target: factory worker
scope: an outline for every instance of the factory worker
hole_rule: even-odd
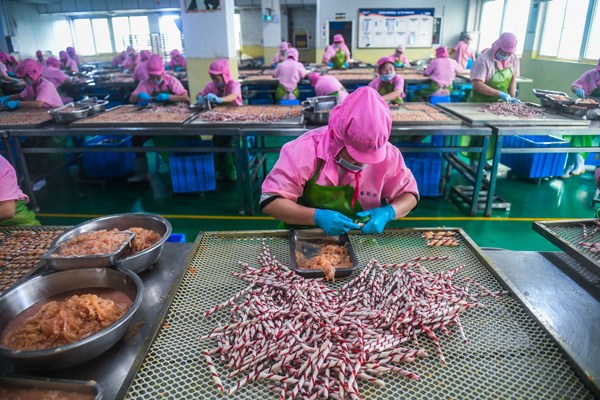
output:
[[[335,69],[343,69],[348,68],[348,63],[350,59],[350,51],[346,45],[343,37],[340,33],[333,36],[333,44],[327,47],[323,56],[322,61],[323,64],[327,64],[331,67]]]
[[[279,46],[279,52],[277,53],[272,57],[271,64],[274,68],[280,63],[286,60],[287,56],[287,51],[288,51],[290,46],[289,46],[288,42],[284,41],[282,41]]]
[[[457,62],[449,57],[447,50],[445,46],[441,46],[436,49],[436,58],[431,62],[423,73],[424,75],[429,77],[432,81],[428,88],[420,90],[418,94],[420,98],[428,96],[449,96],[452,90],[452,83],[455,78],[457,73],[461,72],[461,69]]]
[[[59,52],[59,56],[61,63],[61,67],[69,74],[74,74],[79,72],[79,69],[77,63],[71,58],[68,55],[65,51],[61,51]]]
[[[378,60],[377,65],[378,77],[371,81],[368,86],[374,88],[378,93],[382,95],[384,100],[388,102],[398,104],[403,103],[403,98],[405,97],[404,90],[404,81],[402,77],[395,73],[394,60],[391,56],[383,57]]]
[[[263,183],[260,205],[262,211],[280,220],[288,226],[319,226],[329,235],[337,235],[345,233],[351,229],[361,229],[364,234],[381,233],[388,222],[406,216],[417,204],[419,196],[416,182],[412,172],[408,169],[398,148],[388,142],[391,129],[391,115],[389,107],[376,91],[368,87],[361,87],[347,97],[345,101],[331,111],[328,125],[308,132],[283,146],[278,160]],[[356,224],[356,220],[365,221],[363,226]]]
[[[4,82],[5,83],[11,83],[9,84],[19,83],[19,81],[17,78],[13,78],[8,75],[7,69],[4,63],[0,62],[0,81]]]
[[[294,48],[290,48],[287,53],[287,57],[285,61],[281,62],[273,72],[273,77],[278,78],[279,84],[276,90],[276,100],[293,100],[299,98],[299,91],[298,84],[309,72],[304,67],[302,63],[298,62],[298,51]]]
[[[35,54],[36,55],[36,59],[40,64],[45,65],[46,63],[46,61],[43,53],[41,50],[37,50]]]
[[[128,46],[126,51],[126,55],[127,55],[124,61],[122,62],[121,66],[123,69],[123,73],[127,73],[134,70],[137,57],[138,56],[136,51],[132,46]]]
[[[315,92],[317,96],[336,96],[338,104],[342,102],[348,95],[347,91],[341,83],[335,76],[330,75],[326,75],[320,76],[318,72],[313,72],[309,74],[308,78],[311,84],[314,88]]]
[[[78,66],[81,64],[80,59],[80,58],[76,53],[75,49],[72,47],[67,47],[66,50],[67,53],[70,58],[73,59]]]
[[[79,87],[74,85],[77,83],[76,78],[67,76],[60,68],[60,61],[54,57],[49,57],[46,61],[46,65],[42,72],[42,77],[52,83],[56,88],[60,96],[63,103],[64,104],[72,102],[74,97],[76,97]]]
[[[16,74],[18,78],[22,78],[26,82],[26,87],[21,93],[0,97],[0,103],[11,109],[15,109],[19,107],[28,108],[56,108],[62,106],[63,103],[54,85],[50,82],[41,76],[44,66],[32,59],[27,59],[19,64]]]
[[[241,106],[243,103],[242,99],[241,84],[236,80],[231,78],[230,66],[228,59],[219,59],[214,61],[210,64],[208,72],[212,81],[207,84],[197,96],[197,103],[204,104],[206,100],[213,104],[220,104],[236,106]],[[215,169],[218,180],[236,181],[237,177],[237,173],[235,167],[235,158],[233,153],[222,153],[220,152],[215,154]],[[213,136],[213,143],[215,147],[233,147],[234,143],[234,136]]]
[[[35,225],[41,225],[39,221],[35,218],[35,214],[25,205],[29,202],[28,196],[23,193],[19,187],[15,169],[4,157],[0,155],[0,226]]]
[[[11,77],[17,76],[16,75],[16,67],[18,63],[17,63],[15,58],[7,53],[2,51],[0,51],[0,62],[4,64],[6,68],[7,72],[7,74]]]
[[[397,68],[407,68],[411,66],[411,65],[405,52],[405,46],[403,45],[398,45],[393,55],[392,56],[394,60],[394,66]]]
[[[127,58],[127,54],[126,51],[122,51],[122,52],[113,58],[111,64],[114,66],[121,66],[121,65],[125,60]]]
[[[476,60],[475,53],[471,45],[473,39],[472,35],[467,33],[464,36],[462,40],[458,41],[454,48],[454,58],[459,65],[462,71],[467,69],[470,59],[473,63]]]
[[[133,73],[133,77],[134,81],[140,82],[148,77],[147,66],[147,62],[152,54],[149,50],[140,50],[140,62],[136,65]]]
[[[170,53],[171,59],[168,65],[169,69],[177,71],[181,71],[186,69],[186,60],[184,56],[176,49],[173,49]]]
[[[572,91],[580,98],[593,97],[600,98],[600,59],[596,67],[587,71],[576,80],[571,86]],[[565,169],[562,177],[567,178],[572,175],[579,175],[585,173],[585,159],[588,153],[569,153]],[[570,147],[591,147],[594,136],[578,136],[564,137],[570,139]]]
[[[513,33],[505,32],[492,44],[491,48],[482,53],[478,59],[474,62],[470,74],[473,90],[470,95],[468,101],[471,102],[490,102],[503,101],[513,103],[518,103],[521,101],[516,98],[516,81],[520,71],[519,59],[515,53],[517,46],[517,37]]]

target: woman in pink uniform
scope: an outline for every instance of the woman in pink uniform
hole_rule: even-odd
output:
[[[329,235],[337,235],[345,233],[352,229],[359,229],[366,234],[381,233],[388,222],[406,216],[417,204],[419,196],[416,182],[412,173],[406,166],[400,151],[388,141],[391,129],[391,114],[388,106],[376,91],[368,87],[361,87],[347,97],[345,101],[331,111],[328,125],[308,132],[283,146],[279,159],[263,183],[260,205],[263,212],[276,218],[289,226],[319,226]],[[358,225],[355,220],[365,220],[364,226]]]
[[[198,104],[204,104],[206,100],[212,104],[236,106],[241,106],[243,103],[240,83],[236,80],[231,78],[230,66],[228,59],[219,59],[212,62],[208,71],[212,81],[208,83],[196,97]],[[225,153],[219,152],[215,154],[215,169],[218,180],[237,181],[237,174],[235,166],[235,157],[233,153]],[[234,136],[218,136],[213,136],[213,143],[215,147],[233,147],[234,143]]]
[[[398,45],[393,55],[392,56],[394,60],[394,66],[397,68],[407,68],[411,66],[411,65],[406,54],[405,46],[403,45]]]
[[[54,57],[49,57],[46,62],[46,66],[42,72],[42,77],[52,83],[56,88],[60,96],[63,103],[65,104],[73,101],[73,98],[77,96],[78,87],[75,86],[76,80],[66,75],[60,68],[60,61]]]
[[[338,104],[344,101],[344,100],[349,94],[341,83],[335,76],[330,75],[326,75],[320,76],[317,72],[313,72],[309,74],[308,78],[311,84],[314,88],[315,92],[317,96],[336,96]]]
[[[135,67],[133,74],[133,78],[135,82],[140,82],[148,77],[147,67],[146,65],[148,60],[152,54],[149,50],[140,50],[140,61]]]
[[[0,154],[0,226],[35,225],[39,226],[40,222],[35,218],[35,214],[27,208],[26,204],[29,200],[28,196],[22,192],[18,185],[16,172],[12,165]]]
[[[120,67],[127,57],[127,55],[126,51],[122,51],[122,52],[113,58],[111,64],[116,67],[118,66]]]
[[[69,74],[74,74],[79,72],[79,69],[77,63],[71,58],[68,55],[65,51],[61,51],[59,52],[59,56],[61,63],[61,67]]]
[[[428,96],[450,96],[450,92],[452,91],[452,83],[455,78],[457,73],[461,72],[461,69],[457,62],[449,57],[447,50],[445,46],[441,46],[436,49],[436,59],[432,60],[431,62],[423,73],[426,77],[427,75],[433,81],[428,88],[419,90],[419,97],[422,98]]]
[[[274,68],[280,63],[286,60],[287,56],[287,51],[288,51],[290,47],[287,41],[282,41],[279,46],[279,52],[277,53],[272,57],[271,64]]]
[[[41,76],[44,67],[39,63],[32,59],[26,59],[17,66],[17,77],[21,78],[26,82],[26,87],[21,93],[2,97],[0,99],[0,103],[11,109],[15,109],[19,107],[28,108],[56,108],[62,106],[63,103],[54,85],[50,82]]]
[[[337,69],[344,69],[348,68],[348,63],[351,57],[350,51],[345,42],[344,37],[340,34],[336,34],[333,38],[333,44],[327,47],[325,51],[322,59],[322,63],[328,65],[332,68]]]
[[[66,50],[67,53],[70,58],[73,59],[78,66],[82,63],[81,62],[80,58],[76,53],[75,49],[72,47],[67,47]]]
[[[43,53],[41,50],[37,50],[35,54],[36,54],[36,58],[39,63],[43,65],[46,65],[46,61]]]
[[[456,44],[454,48],[454,58],[460,66],[461,71],[466,70],[470,59],[474,63],[476,59],[474,49],[470,45],[472,41],[472,34],[466,34],[463,39]]]
[[[377,61],[377,69],[379,76],[370,82],[368,86],[374,88],[378,93],[382,95],[385,101],[396,104],[402,104],[405,96],[404,89],[404,81],[402,77],[395,72],[394,63],[394,58],[387,56],[389,57],[383,57]]]
[[[181,71],[186,69],[186,60],[184,56],[176,49],[173,49],[170,53],[171,59],[169,63],[169,68],[175,71]]]
[[[133,72],[138,55],[136,51],[132,46],[128,46],[126,52],[126,56],[125,60],[121,63],[121,67],[123,68],[123,72],[127,73],[132,72]]]
[[[296,48],[291,48],[288,50],[286,60],[279,64],[273,73],[273,76],[278,79],[279,84],[276,90],[276,100],[294,100],[299,98],[299,91],[298,84],[308,73],[302,63],[298,62],[298,52]]]

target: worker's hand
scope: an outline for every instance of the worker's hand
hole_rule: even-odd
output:
[[[149,101],[151,98],[149,94],[145,92],[141,92],[137,94],[138,99],[145,100],[145,101]]]
[[[170,97],[170,95],[166,93],[160,93],[154,97],[154,100],[157,102],[164,102],[169,101]]]
[[[314,221],[327,235],[332,236],[343,234],[352,229],[360,229],[359,225],[353,222],[350,218],[336,211],[323,209],[317,209],[314,216]]]
[[[405,63],[401,63],[400,66],[400,68],[405,68],[406,67]]]
[[[10,101],[7,101],[7,102],[3,104],[10,109],[14,110],[15,109],[19,107],[20,103],[20,101],[14,100]]]
[[[123,72],[125,74],[129,74],[129,69],[124,69]]]
[[[181,66],[177,66],[176,68],[175,66],[175,71],[179,71],[178,72],[182,70],[182,67]]]
[[[165,64],[165,69],[168,70],[172,69],[171,68],[171,67],[168,63],[166,66]]]
[[[523,104],[523,102],[519,99],[515,97],[511,97],[509,101],[509,103],[519,104]]]
[[[278,64],[276,63],[274,64],[272,64],[272,68],[275,69],[276,68]]]
[[[17,74],[13,71],[9,72],[8,71],[8,76],[11,77],[15,77],[16,75]]]
[[[502,100],[508,103],[512,98],[509,93],[500,92],[499,97]]]
[[[361,218],[369,217],[370,219],[365,223],[361,229],[362,232],[366,234],[381,233],[384,229],[387,223],[395,218],[395,212],[394,208],[390,205],[385,206],[357,213],[357,216]]]
[[[209,93],[206,97],[208,101],[213,102],[211,103],[216,103],[220,104],[222,103],[222,99],[213,93]]]
[[[582,98],[582,99],[586,97],[585,90],[581,88],[577,88],[576,90],[575,88],[575,94],[578,96],[576,97]]]
[[[19,84],[20,83],[20,79],[16,78],[12,78],[12,82],[15,84]]]
[[[344,62],[343,66],[342,67],[342,68],[347,69],[349,67],[348,62]]]
[[[199,94],[196,99],[197,99],[197,104],[204,104],[205,100],[205,97],[203,95]]]
[[[0,105],[2,105],[8,101],[10,97],[11,96],[8,95],[0,97]]]
[[[328,62],[328,64],[327,65],[331,68],[333,68],[334,65],[333,62]]]

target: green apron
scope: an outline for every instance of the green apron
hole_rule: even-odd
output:
[[[19,199],[16,203],[16,212],[13,218],[6,220],[0,221],[0,226],[41,226],[40,222],[35,218],[34,212],[28,209],[25,202]]]
[[[431,95],[437,91],[441,89],[441,87],[434,81],[432,81],[428,87],[424,89],[420,89],[416,94],[414,98],[414,101],[420,101],[425,97],[427,97]],[[452,85],[446,87],[446,88],[450,93],[453,89]]]
[[[346,62],[346,58],[345,51],[343,50],[337,50],[335,56],[330,60],[333,64],[333,68],[338,69],[343,69],[344,67],[344,63]]]
[[[298,98],[299,100],[299,90],[298,85],[292,92],[288,92],[280,83],[277,87],[276,92],[276,99],[277,101],[282,100],[286,95],[293,94],[297,100]]]
[[[594,136],[588,135],[583,136],[579,136],[563,135],[563,139],[570,141],[570,147],[591,147]],[[595,88],[592,92],[589,97],[600,97],[600,88]],[[580,153],[585,160],[588,156],[589,153]],[[569,154],[574,154],[573,152]]]
[[[394,90],[394,86],[392,82],[387,82],[381,81],[377,92],[383,96],[393,92]],[[398,97],[389,103],[396,104],[401,104],[404,102],[402,98]]]
[[[352,200],[354,192],[354,188],[350,185],[342,186],[323,186],[316,183],[321,171],[323,160],[318,160],[317,169],[310,179],[306,182],[302,196],[298,200],[298,204],[306,207],[326,209],[337,211],[354,220],[364,220],[355,215],[363,210],[358,200],[352,208]],[[281,223],[280,228],[290,229],[301,228],[306,228],[311,226],[298,226]]]
[[[486,84],[492,88],[507,93],[513,77],[513,72],[511,68],[508,68],[503,70],[497,70],[492,77]],[[467,102],[479,103],[496,102],[500,101],[498,97],[484,95],[477,93],[473,90],[468,98]],[[483,139],[484,138],[478,137],[460,136],[460,145],[474,147],[482,145]],[[493,158],[496,138],[492,136],[489,142],[488,148],[486,152],[486,160],[489,160]],[[474,160],[478,160],[480,156],[478,153],[472,153],[463,153],[467,158]]]

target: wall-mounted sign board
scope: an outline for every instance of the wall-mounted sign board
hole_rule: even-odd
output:
[[[401,44],[407,47],[431,47],[434,24],[434,8],[416,8],[412,9],[359,9],[358,24],[358,48],[394,48]]]

